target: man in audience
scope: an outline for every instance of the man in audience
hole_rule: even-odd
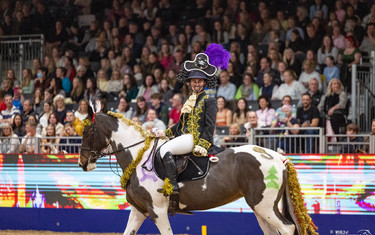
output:
[[[69,110],[66,114],[66,119],[65,124],[69,123],[74,129],[77,134],[81,136],[82,136],[84,127],[83,128],[82,122],[78,119],[80,118],[76,118],[73,111]]]
[[[60,140],[59,144],[60,148],[60,151],[64,153],[77,153],[79,152],[79,148],[82,141],[81,138],[76,138],[80,136],[75,132],[74,125],[73,127],[70,123],[66,123],[64,127],[63,136]],[[66,137],[68,138],[63,138]]]
[[[341,147],[340,153],[356,153],[362,150],[363,149],[363,145],[364,139],[362,136],[355,136],[358,135],[360,129],[358,125],[354,123],[352,123],[347,125],[346,130],[347,140],[348,144]],[[354,143],[359,143],[357,144],[352,144]]]
[[[178,122],[181,114],[181,110],[183,106],[183,98],[181,94],[179,93],[177,94],[175,94],[172,99],[172,109],[169,114],[169,120],[168,125],[169,127]]]
[[[257,75],[255,83],[259,86],[259,88],[264,86],[264,84],[263,77],[265,73],[269,73],[272,74],[273,78],[275,79],[279,78],[280,75],[279,72],[271,67],[272,62],[270,58],[268,57],[262,57],[260,61],[260,70]]]
[[[217,97],[222,96],[228,101],[233,99],[235,95],[237,88],[236,90],[236,86],[229,81],[230,79],[229,73],[226,71],[222,71],[220,75],[220,84],[217,91]]]
[[[38,146],[38,142],[42,136],[41,135],[37,133],[36,129],[37,125],[37,123],[33,121],[28,121],[25,126],[26,134],[22,140],[22,142],[20,146],[20,153],[29,153],[27,154],[38,153],[39,151]]]
[[[318,89],[319,87],[319,83],[317,79],[318,78],[311,78],[308,85],[308,89],[307,93],[311,96],[312,101],[312,105],[315,105],[317,107],[320,102],[321,98],[323,95],[323,93]]]
[[[297,121],[298,119],[301,126],[302,127],[318,127],[319,121],[320,116],[319,111],[315,105],[312,105],[312,101],[311,97],[308,93],[304,93],[302,96],[302,107],[297,108]],[[306,153],[310,153],[317,152],[317,147],[315,144],[315,137],[310,137],[305,139],[305,151]],[[313,130],[310,129],[303,132],[306,134],[318,134],[318,130]]]
[[[155,93],[151,95],[151,108],[155,110],[156,112],[157,118],[164,122],[165,125],[167,125],[169,120],[168,113],[168,108],[162,102],[163,97],[162,96],[160,93]]]
[[[30,99],[26,99],[23,104],[23,110],[21,115],[22,115],[23,122],[26,123],[28,119],[29,116],[32,115],[38,117],[37,113],[34,111],[32,101]]]
[[[2,123],[7,123],[11,125],[13,124],[13,119],[15,115],[16,114],[20,114],[20,112],[13,104],[13,99],[12,95],[8,94],[7,93],[4,97],[4,101],[6,105],[7,108],[0,113],[0,125],[4,124]]]

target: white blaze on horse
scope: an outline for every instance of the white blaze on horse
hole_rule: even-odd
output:
[[[274,151],[252,145],[247,145],[228,149],[216,155],[220,161],[207,165],[208,173],[201,179],[180,182],[180,201],[178,213],[188,213],[194,210],[205,210],[224,205],[243,197],[253,211],[264,234],[280,234],[284,235],[303,234],[316,234],[316,228],[306,210],[295,171],[292,164],[287,162],[285,157]],[[156,191],[165,185],[165,181],[161,179],[155,170],[152,157],[157,147],[167,140],[157,140],[151,133],[143,130],[140,126],[125,118],[120,114],[109,113],[107,114],[99,113],[95,115],[95,122],[85,126],[79,161],[79,165],[85,171],[94,170],[97,159],[105,155],[104,152],[112,151],[124,173],[122,180],[122,185],[126,190],[126,197],[131,206],[131,210],[129,218],[124,234],[135,234],[148,216],[154,222],[162,235],[173,234],[168,217],[169,198]],[[282,197],[284,203],[281,213],[277,205]],[[205,170],[198,167],[200,171]]]

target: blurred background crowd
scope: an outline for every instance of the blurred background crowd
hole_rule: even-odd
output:
[[[35,152],[34,148],[26,148],[33,137],[80,136],[83,129],[82,120],[93,115],[89,103],[101,102],[103,111],[111,110],[122,114],[148,129],[155,128],[164,129],[178,121],[184,99],[189,91],[188,84],[176,83],[176,77],[184,60],[192,60],[211,43],[222,44],[232,55],[227,71],[218,71],[219,88],[205,91],[211,96],[218,99],[217,127],[227,127],[230,135],[245,134],[250,128],[271,127],[324,127],[327,134],[360,133],[358,125],[348,123],[347,117],[351,92],[351,64],[360,64],[361,58],[375,48],[375,5],[372,1],[346,0],[327,1],[321,0],[280,0],[260,1],[214,0],[181,1],[173,0],[48,0],[17,1],[1,0],[0,5],[0,37],[10,35],[43,34],[45,39],[43,60],[35,57],[31,67],[23,68],[22,76],[17,77],[14,69],[8,69],[1,77],[0,103],[1,119],[2,153],[16,151],[5,146],[11,141],[19,141],[18,149],[22,152]],[[61,148],[54,147],[55,141],[64,142],[64,138],[44,140],[53,142],[41,152],[61,152]],[[246,141],[246,138],[225,137],[222,142]],[[375,120],[372,130],[375,134]],[[24,137],[19,139],[4,137]]]

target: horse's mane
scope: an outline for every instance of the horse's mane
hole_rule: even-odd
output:
[[[140,125],[129,119],[125,118],[123,114],[119,113],[115,113],[111,111],[110,110],[107,114],[110,116],[114,117],[120,120],[124,123],[129,126],[131,126],[137,131],[141,134],[142,137],[146,139],[150,137],[154,137],[154,135],[149,131],[144,130],[141,125]]]

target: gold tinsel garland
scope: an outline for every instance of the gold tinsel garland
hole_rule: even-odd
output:
[[[173,191],[173,187],[171,183],[169,178],[165,178],[164,184],[162,188],[162,193],[165,195],[170,195]]]
[[[319,234],[315,231],[318,229],[312,220],[308,213],[304,203],[304,200],[301,193],[301,188],[297,177],[297,173],[295,169],[293,164],[289,161],[286,165],[287,171],[287,175],[288,183],[290,194],[294,208],[294,212],[301,227],[301,234],[305,235],[306,234],[317,235]]]
[[[133,159],[129,166],[124,170],[123,174],[120,180],[121,186],[124,190],[126,187],[126,185],[129,180],[131,176],[142,159],[145,152],[149,149],[151,142],[155,139],[155,135],[148,131],[145,131],[141,126],[130,120],[125,118],[122,114],[118,113],[110,112],[108,112],[108,115],[115,117],[125,123],[125,124],[129,126],[133,126],[135,130],[137,130],[145,140],[145,144],[142,148],[138,150],[137,156],[135,160]]]

